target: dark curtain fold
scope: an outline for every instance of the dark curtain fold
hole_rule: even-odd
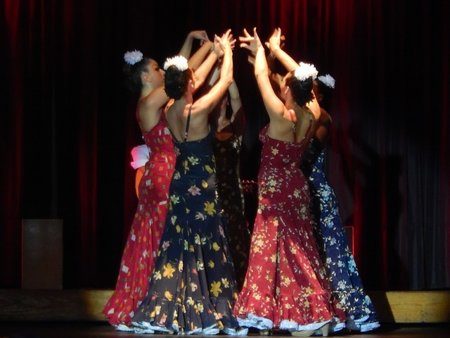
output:
[[[122,57],[125,50],[138,49],[160,62],[176,53],[189,30],[206,29],[211,37],[230,27],[237,36],[243,28],[257,27],[261,38],[266,39],[277,25],[286,35],[286,50],[298,59],[315,63],[321,73],[330,73],[337,79],[332,108],[333,126],[328,161],[328,175],[339,197],[343,221],[354,228],[354,250],[366,287],[370,289],[434,289],[450,287],[450,245],[449,74],[448,21],[449,5],[447,1],[303,0],[199,1],[3,0],[0,5],[1,142],[0,193],[0,287],[20,287],[20,227],[22,218],[62,218],[64,222],[64,286],[68,288],[91,287],[110,287],[114,285],[120,258],[136,205],[134,193],[134,172],[129,166],[131,148],[142,142],[134,117],[134,98],[127,93],[122,83]],[[257,171],[258,150],[257,133],[267,120],[245,52],[238,49],[234,51],[235,75],[248,116],[244,169],[245,178],[254,178]]]

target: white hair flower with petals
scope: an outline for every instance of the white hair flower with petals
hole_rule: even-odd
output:
[[[180,55],[169,58],[167,58],[164,64],[163,69],[166,70],[171,66],[175,66],[179,71],[184,71],[188,69],[189,68],[188,64],[188,60],[183,56]]]
[[[294,70],[294,75],[298,80],[302,81],[306,80],[311,77],[316,80],[318,73],[318,72],[314,65],[306,63],[300,62],[298,67]]]
[[[129,51],[124,54],[124,59],[127,64],[132,65],[136,64],[136,63],[141,61],[143,58],[143,53],[137,50],[133,50],[135,51]]]
[[[318,79],[320,81],[325,85],[330,88],[334,89],[335,87],[335,79],[329,74],[327,74],[323,76],[319,76]]]

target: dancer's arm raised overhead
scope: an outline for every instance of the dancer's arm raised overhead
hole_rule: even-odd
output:
[[[187,36],[180,50],[180,55],[187,57],[188,59],[191,53],[193,40],[196,39],[203,41],[203,45],[193,56],[192,64],[198,67],[203,60],[202,54],[206,55],[211,48],[212,44],[209,39],[205,30],[198,30],[196,31],[191,31]],[[141,96],[139,105],[143,107],[143,115],[147,115],[146,113],[150,111],[159,110],[169,99],[166,94],[163,87],[163,82],[158,79],[153,80],[152,86],[154,90],[151,90],[147,95]],[[155,61],[151,65],[147,66],[147,74],[143,74],[140,76],[146,80],[151,80],[152,71],[161,72],[159,66]],[[140,116],[141,119],[145,120],[147,116]],[[152,120],[151,116],[149,120]]]
[[[164,65],[164,69],[166,69],[165,84],[166,93],[175,100],[166,114],[169,125],[175,137],[179,140],[197,140],[206,136],[210,131],[208,123],[208,115],[224,94],[231,83],[233,78],[232,45],[234,42],[229,29],[221,38],[216,36],[215,41],[215,45],[216,52],[223,53],[223,59],[220,73],[220,77],[216,84],[205,94],[193,103],[193,95],[195,88],[195,80],[193,72],[188,66],[187,60],[182,55],[167,59]],[[201,72],[204,67],[210,68],[217,59],[218,53],[212,52],[210,56],[204,62],[197,72]],[[189,128],[189,136],[186,135]]]
[[[281,119],[290,115],[283,103],[277,96],[274,91],[270,82],[269,75],[269,71],[264,48],[256,31],[256,27],[253,30],[253,36],[249,34],[245,28],[244,31],[244,36],[239,38],[241,47],[245,48],[255,55],[254,66],[254,74],[263,99],[264,104],[270,119]]]
[[[282,35],[280,28],[276,28],[273,33],[266,45],[269,49],[272,55],[281,62],[281,64],[285,67],[288,72],[293,71],[300,65],[290,56],[281,48],[281,43],[284,38]]]
[[[193,42],[194,39],[197,39],[201,41],[201,43],[204,43],[209,41],[208,35],[207,35],[206,31],[202,30],[197,30],[195,31],[191,31],[187,36],[178,54],[183,56],[187,59],[189,59],[191,54]]]
[[[236,121],[231,131],[228,136],[232,134],[236,134],[241,135],[243,132],[243,127],[244,120],[243,116],[242,103],[239,92],[238,88],[234,79],[232,83],[228,89],[228,95],[225,94],[221,101],[218,111],[217,124],[217,133],[221,133],[223,131],[229,132],[228,127]],[[231,106],[231,116],[227,117],[227,106],[229,103]]]
[[[230,102],[232,109],[233,115],[232,113],[231,121],[232,123],[236,114],[242,106],[242,102],[240,96],[238,88],[234,79],[228,89],[228,92],[230,96]]]
[[[263,99],[264,104],[269,115],[270,121],[268,133],[272,137],[286,141],[292,141],[293,137],[298,142],[309,136],[314,128],[315,122],[320,116],[320,108],[316,100],[312,91],[312,81],[317,75],[317,71],[313,65],[302,63],[298,65],[284,77],[280,94],[281,99],[276,95],[269,78],[269,70],[263,46],[254,28],[253,37],[244,29],[244,36],[239,38],[241,42],[241,47],[246,48],[255,55],[254,68],[255,77]],[[290,57],[284,60],[293,60]],[[289,61],[293,68],[293,62]],[[293,135],[293,126],[295,131]]]
[[[137,108],[137,115],[142,132],[148,131],[154,127],[159,121],[161,108],[168,102],[169,98],[164,89],[164,72],[155,60],[151,59],[144,59],[136,68],[133,75],[140,84],[140,97]],[[189,41],[195,38],[205,41],[203,45],[193,57],[194,59],[193,63],[199,63],[204,57],[211,49],[212,45],[207,36],[205,31],[195,31],[190,32],[182,48],[183,53],[190,54],[190,48]],[[204,82],[207,73],[217,59],[217,55],[211,55],[215,53],[210,53],[210,55],[200,66],[201,70],[199,70],[198,81],[196,89]]]
[[[216,35],[213,45],[211,45],[211,51],[207,58],[203,62],[200,66],[194,73],[194,91],[201,87],[204,82],[208,76],[212,68],[218,59],[223,57],[225,52],[220,42],[223,37],[219,39]],[[231,39],[228,42],[230,46],[230,49],[233,49],[235,41],[232,38],[231,33],[229,29],[227,39]]]
[[[189,58],[188,63],[189,67],[195,72],[201,65],[205,59],[209,54],[214,47],[213,42],[208,40],[201,45],[193,55]]]
[[[223,52],[223,59],[220,71],[220,76],[218,80],[207,94],[206,94],[193,103],[192,108],[192,114],[204,113],[209,114],[214,107],[225,93],[233,80],[233,71],[232,48],[234,41],[231,34],[231,30],[229,30],[220,37],[215,36],[215,50],[222,54]]]
[[[283,43],[282,43],[286,38],[282,35],[281,28],[276,28],[269,39],[266,45],[269,49],[272,55],[281,62],[288,72],[293,72],[299,68],[299,64],[289,55],[282,49]],[[310,109],[313,114],[315,119],[319,119],[320,115],[320,108],[318,102],[314,96],[311,101],[307,102],[306,106]],[[284,78],[280,83],[280,76],[276,74],[276,78],[279,83],[283,86],[286,84],[282,83],[286,80]]]

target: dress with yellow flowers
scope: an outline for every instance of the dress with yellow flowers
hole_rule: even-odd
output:
[[[321,262],[313,231],[313,224],[309,208],[310,197],[307,182],[299,168],[299,161],[305,149],[306,142],[297,143],[281,141],[268,137],[266,126],[260,134],[260,138],[263,144],[258,181],[259,194],[258,201],[258,208],[251,240],[249,264],[243,288],[236,303],[234,312],[243,327],[253,327],[263,330],[275,328],[292,331],[315,330],[330,322],[334,314],[329,288],[325,276],[325,270]]]
[[[232,309],[237,295],[235,289],[236,282],[232,261],[224,231],[224,225],[217,199],[215,165],[212,144],[212,134],[204,138],[194,141],[175,142],[177,157],[175,172],[171,183],[169,209],[157,259],[147,295],[132,320],[137,332],[162,332],[184,334],[216,334],[222,332],[233,334],[238,333],[238,322],[232,314]]]

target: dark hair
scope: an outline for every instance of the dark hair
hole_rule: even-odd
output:
[[[311,77],[305,80],[298,80],[291,71],[291,76],[286,79],[286,84],[290,89],[295,102],[300,106],[304,106],[305,104],[313,99],[312,88],[313,90],[313,78]]]
[[[319,103],[321,107],[328,111],[330,106],[333,92],[333,88],[332,88],[328,86],[318,79],[314,80],[317,86],[318,93],[320,94],[322,98],[320,102]]]
[[[151,59],[149,58],[143,58],[142,60],[132,65],[125,63],[123,70],[125,77],[125,83],[127,87],[131,92],[135,93],[139,93],[142,88],[141,73],[146,70],[148,64]]]
[[[184,71],[180,71],[174,64],[166,69],[164,81],[165,85],[164,89],[167,95],[171,98],[177,100],[183,96],[186,91],[189,80],[192,78],[191,72],[190,68]]]

